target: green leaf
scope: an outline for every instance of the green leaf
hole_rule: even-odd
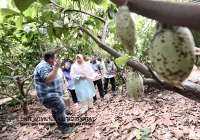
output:
[[[50,0],[39,0],[42,5],[44,6],[50,2]]]
[[[143,140],[151,140],[151,137],[149,136],[143,136]]]
[[[53,23],[54,27],[58,27],[63,28],[63,24],[64,24],[62,20],[58,20],[54,22]]]
[[[22,12],[26,10],[26,8],[27,10],[29,6],[37,0],[14,0],[16,7]]]
[[[7,75],[10,75],[10,72],[8,68],[4,66],[4,70]]]
[[[47,31],[49,36],[50,42],[53,42],[53,34],[54,36],[53,29],[52,28],[48,28]]]
[[[1,8],[1,14],[2,16],[13,15],[19,14],[19,13],[11,9],[7,8]]]
[[[114,126],[117,127],[121,126],[120,125],[118,122],[114,122]]]
[[[45,28],[39,28],[39,33],[42,34],[46,34],[47,33],[47,29]]]
[[[54,14],[53,17],[55,20],[59,20],[60,18],[60,12],[58,12]]]
[[[55,29],[54,27],[54,34],[56,37],[60,39],[62,34],[62,30],[64,29],[56,27]]]
[[[103,0],[101,4],[104,10],[106,10],[107,9],[109,5],[109,1],[107,0]]]
[[[129,61],[129,57],[127,56],[123,56],[121,57],[117,57],[119,58],[115,59],[115,62],[117,66],[121,66],[123,64],[127,63]]]
[[[98,5],[102,3],[101,2],[104,0],[91,0]]]
[[[130,129],[124,130],[123,134],[124,133],[127,134],[131,132],[131,130]]]
[[[22,17],[18,17],[16,21],[14,22],[16,22],[16,26],[20,29],[22,28],[22,23],[23,21]]]
[[[49,20],[50,22],[51,17],[53,12],[51,11],[49,11],[45,13],[44,17],[44,21],[48,22]]]
[[[151,131],[151,129],[149,128],[141,128],[140,131],[141,131],[143,136],[148,135]]]
[[[22,67],[25,68],[26,68],[26,64],[24,63],[22,63]]]
[[[140,131],[136,134],[136,138],[139,140],[143,137],[141,137],[141,132]]]

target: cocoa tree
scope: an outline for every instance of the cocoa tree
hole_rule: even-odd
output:
[[[84,55],[88,55],[92,54],[94,50],[98,50],[97,46],[104,50],[116,58],[128,53],[127,51],[123,49],[117,37],[109,37],[116,33],[113,20],[117,11],[117,7],[110,3],[105,3],[108,1],[93,1],[90,3],[87,1],[57,1],[59,0],[52,1],[48,0],[38,3],[34,0],[30,0],[24,5],[20,4],[17,0],[15,0],[15,4],[20,11],[21,12],[11,9],[4,9],[0,10],[4,13],[4,20],[14,20],[16,28],[20,26],[25,33],[22,36],[26,38],[27,42],[33,42],[35,45],[40,60],[43,51],[51,49],[55,50],[62,58],[73,59],[77,53],[81,53]],[[146,0],[142,1],[138,0],[133,0],[126,3],[129,7],[131,11],[149,18],[175,25],[186,26],[192,29],[199,29],[198,24],[192,24],[195,23],[200,23],[197,16],[193,23],[189,23],[188,20],[183,23],[179,14],[182,14],[180,9],[182,9],[186,15],[186,19],[191,19],[192,15],[197,15],[194,13],[198,13],[198,5],[193,6],[189,4],[183,4],[164,2]],[[147,62],[143,64],[138,61],[142,59],[133,59],[137,57],[132,57],[126,64],[139,72],[144,76],[144,85],[152,86],[152,87],[174,91],[190,99],[200,102],[200,86],[192,82],[188,81],[183,82],[181,86],[176,86],[160,79],[151,69]],[[126,2],[122,0],[113,1],[118,5],[122,5]],[[93,9],[100,8],[95,4],[103,4],[103,11],[101,8],[96,10],[94,15]],[[163,5],[169,7],[174,7],[172,11],[160,7]],[[185,12],[192,7],[194,12],[186,14]],[[147,54],[148,50],[147,48],[143,54]],[[85,5],[84,9],[80,6],[81,4]],[[178,16],[181,20],[177,20]],[[179,12],[173,10],[180,10]],[[142,54],[140,57],[144,57]],[[146,41],[148,44],[149,40]],[[168,20],[173,19],[175,20]]]

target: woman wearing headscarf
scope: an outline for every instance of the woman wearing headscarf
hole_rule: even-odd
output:
[[[82,55],[81,54],[77,54],[79,55],[76,55],[76,62],[72,65],[70,75],[72,79],[73,82],[74,80],[75,89],[77,98],[80,102],[81,106],[81,114],[84,114],[88,109],[89,108],[93,108],[93,98],[95,95],[95,88],[93,82],[93,78],[94,80],[97,76],[101,76],[100,75],[94,72],[94,71],[87,62],[85,62]]]
[[[63,72],[65,76],[65,77],[67,80],[69,86],[68,87],[69,92],[70,91],[73,101],[75,105],[79,105],[76,103],[78,103],[75,90],[75,87],[70,75],[71,69],[71,65],[73,65],[69,62],[65,62],[65,66],[64,67]]]

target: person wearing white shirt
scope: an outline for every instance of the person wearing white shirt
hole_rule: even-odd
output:
[[[103,62],[104,72],[104,80],[105,78],[104,83],[104,93],[107,94],[108,82],[110,81],[112,88],[112,95],[115,95],[115,87],[116,89],[115,82],[115,78],[116,74],[115,76],[116,71],[116,67],[114,63],[115,62],[110,61],[108,57],[107,56]]]

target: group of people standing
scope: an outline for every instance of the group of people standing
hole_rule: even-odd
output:
[[[69,108],[70,104],[69,95],[67,94],[68,90],[71,94],[74,104],[77,105],[79,101],[81,108],[81,114],[84,114],[88,109],[93,108],[93,104],[97,101],[95,86],[97,85],[101,100],[104,101],[104,95],[107,94],[108,82],[110,81],[112,88],[112,95],[115,95],[115,78],[116,68],[115,64],[106,57],[104,61],[101,61],[101,59],[97,60],[95,55],[93,56],[86,62],[81,54],[76,55],[76,60],[73,64],[69,62],[65,62],[63,70],[61,66],[62,61],[58,60],[55,53],[51,51],[44,52],[44,59],[36,67],[34,73],[34,83],[36,88],[37,96],[40,102],[47,108],[52,110],[52,115],[58,125],[58,128],[61,130],[63,134],[73,132],[77,129],[73,126],[68,125],[66,118],[66,114],[71,113]]]

